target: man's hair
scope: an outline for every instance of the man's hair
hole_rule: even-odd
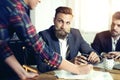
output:
[[[69,7],[65,7],[61,6],[56,9],[55,18],[59,12],[60,13],[69,14],[73,16],[72,11],[73,10]]]
[[[112,17],[114,19],[120,19],[120,12],[118,11],[119,12],[115,12]]]

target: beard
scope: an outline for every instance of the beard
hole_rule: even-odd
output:
[[[64,29],[56,29],[55,31],[57,38],[63,39],[69,34],[70,30],[65,31]]]
[[[112,31],[111,29],[111,33],[112,37],[116,37],[120,35],[118,32],[113,29]]]

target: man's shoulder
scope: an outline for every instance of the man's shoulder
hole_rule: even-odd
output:
[[[76,32],[80,33],[79,29],[71,28],[71,31],[69,32],[74,33],[78,33]]]
[[[105,38],[109,38],[111,35],[109,30],[105,30],[107,31],[103,31],[96,34],[96,37]]]
[[[56,37],[54,31],[54,27],[52,26],[49,28],[39,32],[39,35],[43,37],[45,39],[52,39],[50,40],[56,39]]]
[[[70,29],[72,30],[79,31],[79,29],[73,28]]]
[[[97,35],[109,35],[111,33],[109,32],[111,31],[108,30],[104,31],[97,33]]]
[[[44,29],[46,30],[39,31],[39,34],[47,33],[48,31],[48,29]]]
[[[80,33],[79,29],[71,28],[70,33],[71,36],[76,37],[81,37],[81,33]]]
[[[50,34],[52,31],[53,33],[53,27],[50,27],[50,28],[40,31],[39,30],[39,34],[48,34],[46,33]]]

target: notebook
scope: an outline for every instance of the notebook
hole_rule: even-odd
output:
[[[76,75],[69,72],[62,70],[58,70],[60,71],[55,71],[55,76],[57,76],[59,78],[70,79],[68,80],[72,79],[76,79],[79,80],[77,79],[82,80],[113,80],[113,79],[109,72],[105,72],[97,71],[92,70],[89,74],[83,75]]]

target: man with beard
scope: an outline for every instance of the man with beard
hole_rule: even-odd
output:
[[[71,61],[76,64],[82,64],[80,63],[88,64],[88,62],[95,63],[101,62],[100,61],[99,56],[95,53],[93,49],[86,43],[82,37],[79,31],[79,30],[69,27],[71,26],[71,23],[73,18],[72,9],[68,7],[65,7],[61,6],[56,9],[56,11],[54,19],[54,25],[52,25],[49,29],[39,32],[39,35],[41,35],[43,39],[50,48],[59,53],[60,53],[63,59],[67,59],[67,60]],[[39,60],[38,61],[38,68],[40,72],[45,72],[50,71],[56,69],[46,65],[46,64]],[[89,57],[82,56],[84,55],[77,56],[78,52],[80,52],[84,54],[87,54],[88,56]]]
[[[104,57],[109,58],[113,58],[118,59],[120,56],[120,12],[117,12],[113,14],[112,18],[111,29],[106,31],[101,32],[97,34],[96,35],[94,40],[92,44],[92,46],[98,53]]]
[[[27,80],[32,78],[36,76],[38,76],[38,74],[29,72],[26,72],[20,64],[16,59],[14,55],[14,53],[12,49],[11,50],[7,43],[11,40],[15,33],[20,40],[24,42],[26,46],[29,46],[34,50],[35,54],[33,55],[38,55],[39,57],[37,58],[42,58],[43,62],[47,64],[48,66],[55,67],[59,69],[62,69],[71,72],[75,74],[86,74],[90,72],[92,70],[93,66],[91,65],[76,65],[66,60],[62,59],[62,56],[48,47],[39,34],[36,34],[36,30],[34,25],[32,25],[30,18],[27,13],[29,9],[34,9],[41,0],[0,0],[1,1],[0,4],[0,80]]]

